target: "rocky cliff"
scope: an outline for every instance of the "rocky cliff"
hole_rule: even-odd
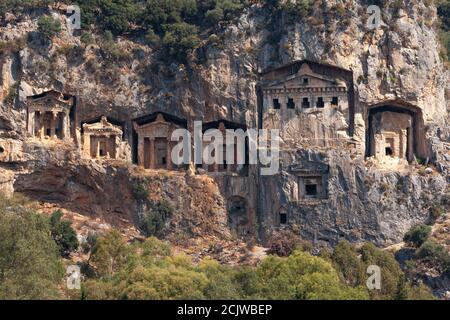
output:
[[[446,92],[449,75],[439,54],[436,8],[427,1],[406,1],[402,7],[386,7],[382,12],[383,25],[374,29],[367,28],[368,11],[366,1],[315,1],[310,16],[293,16],[260,3],[245,8],[237,18],[216,28],[213,34],[201,34],[201,43],[185,64],[160,62],[156,49],[128,37],[117,37],[115,47],[120,53],[111,58],[105,47],[101,32],[94,32],[92,44],[83,42],[78,31],[72,34],[65,24],[65,6],[58,6],[6,15],[0,25],[0,40],[3,44],[0,57],[0,184],[1,190],[22,192],[39,200],[56,202],[86,215],[100,215],[109,219],[125,218],[139,226],[144,206],[133,192],[133,181],[145,178],[149,186],[149,199],[167,198],[175,204],[177,214],[169,224],[172,236],[180,227],[194,237],[208,231],[228,238],[226,199],[235,196],[245,197],[248,202],[250,233],[265,241],[278,226],[276,218],[281,209],[289,213],[290,226],[304,238],[332,244],[343,238],[358,241],[370,240],[380,244],[397,242],[412,224],[430,220],[430,213],[448,193],[450,153],[450,132]],[[200,175],[193,177],[186,173],[172,175],[140,173],[132,164],[99,164],[81,159],[77,143],[37,145],[26,139],[27,97],[53,89],[77,97],[77,115],[72,125],[80,128],[82,122],[105,114],[126,123],[139,116],[157,111],[163,111],[191,122],[195,120],[211,121],[225,119],[254,128],[259,126],[258,94],[257,89],[263,72],[299,60],[305,60],[336,66],[351,71],[354,100],[352,117],[340,116],[329,121],[313,115],[309,115],[307,130],[300,134],[293,129],[284,133],[281,172],[275,176],[262,177],[251,171],[247,179],[228,177],[212,179]],[[384,101],[403,101],[420,109],[424,125],[422,133],[427,157],[402,168],[374,165],[365,153],[369,107]],[[297,178],[287,169],[291,166],[310,162],[329,166],[327,199],[304,203],[297,198]],[[48,44],[42,42],[37,31],[37,18],[47,11],[62,22],[63,31]],[[354,142],[352,149],[338,145],[316,145],[300,139],[307,136],[329,138],[338,128],[344,128],[343,137]],[[124,135],[132,138],[131,128]]]

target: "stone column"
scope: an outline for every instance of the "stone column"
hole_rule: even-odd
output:
[[[167,139],[167,143],[166,160],[166,166],[167,170],[172,170],[172,166],[171,151],[171,141],[169,136]]]
[[[39,122],[40,126],[39,133],[40,139],[44,139],[45,133],[45,128],[44,124],[45,112],[41,112],[39,118]]]
[[[35,131],[34,127],[35,121],[35,112],[32,108],[31,111],[29,108],[28,113],[28,131],[31,136],[34,136]]]
[[[105,143],[106,150],[104,150],[105,152],[105,157],[108,159],[110,159],[111,155],[110,154],[111,149],[110,134],[106,134]]]
[[[138,165],[144,167],[144,137],[138,131]]]
[[[150,140],[150,151],[149,149],[150,153],[150,169],[154,169],[156,168],[155,153],[156,153],[155,146],[155,138],[151,137]]]
[[[50,133],[50,138],[57,138],[56,135],[56,127],[57,113],[52,112],[51,124]]]
[[[89,133],[84,132],[83,139],[83,153],[90,158],[91,158],[90,142],[91,138],[91,134]]]
[[[414,155],[414,151],[413,132],[413,127],[408,127],[407,132],[407,153],[407,159],[409,162],[413,161]]]
[[[100,156],[100,143],[101,139],[100,138],[102,137],[98,137],[98,139],[96,141],[96,158],[98,159]]]
[[[70,134],[67,132],[68,128],[68,124],[67,122],[69,117],[67,113],[63,112],[62,115],[62,126],[61,130],[62,138],[63,140],[67,140],[69,138]]]

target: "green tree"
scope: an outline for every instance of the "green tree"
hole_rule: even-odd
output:
[[[147,32],[145,38],[146,42],[151,46],[159,46],[161,41],[160,37],[150,28]]]
[[[206,275],[207,279],[207,283],[203,291],[204,295],[206,299],[212,299],[216,300],[221,299],[235,299],[239,298],[239,294],[238,287],[234,282],[235,270],[234,270],[227,266],[221,265],[216,261],[211,259],[204,259],[199,265],[198,269],[201,273]]]
[[[340,280],[338,274],[331,264],[321,258],[313,256],[305,252],[295,251],[292,255],[286,258],[281,258],[270,256],[263,261],[257,269],[258,280],[255,282],[258,288],[257,294],[260,298],[271,299],[367,299],[368,297],[366,288],[361,287],[353,288],[345,285]]]
[[[129,32],[131,29],[131,24],[135,22],[138,14],[138,9],[135,2],[132,0],[100,0],[99,2],[101,11],[101,15],[99,15],[101,22],[105,29],[110,30],[116,35],[120,35]]]
[[[101,26],[103,30],[110,30],[115,35],[122,35],[130,32],[133,26],[136,22],[139,15],[139,7],[135,0],[79,0],[78,3],[81,10],[82,26],[85,27],[91,24],[97,23]]]
[[[38,30],[45,38],[49,40],[60,33],[61,31],[61,25],[60,21],[56,20],[50,16],[41,16],[38,20]]]
[[[208,10],[205,14],[205,18],[208,24],[213,25],[217,24],[217,23],[223,19],[224,15],[223,9],[221,8],[213,8],[215,9]]]
[[[156,236],[161,234],[165,228],[166,223],[168,219],[172,216],[174,210],[171,204],[166,200],[164,200],[154,203],[144,217],[143,226],[144,230],[148,236]]]
[[[196,26],[186,23],[185,22],[168,25],[165,28],[165,34],[162,42],[164,46],[169,57],[170,57],[181,63],[186,62],[188,55],[199,45],[200,41],[198,37],[198,30]]]
[[[64,271],[57,246],[50,236],[50,227],[47,218],[34,212],[33,208],[24,199],[6,199],[0,195],[0,299],[56,299],[61,298],[58,287],[62,282]]]
[[[132,253],[129,247],[122,238],[121,234],[117,230],[112,230],[105,235],[97,238],[96,243],[92,250],[90,261],[99,276],[108,278],[132,261]]]
[[[426,260],[433,263],[441,265],[444,269],[450,266],[450,256],[446,249],[435,241],[430,239],[424,242],[416,252],[415,256],[420,259]]]
[[[333,264],[336,268],[342,275],[347,284],[352,286],[363,285],[366,277],[364,267],[361,261],[358,256],[358,253],[355,247],[345,240],[338,243],[333,252],[332,257]]]
[[[421,224],[419,225],[413,226],[404,236],[403,240],[407,243],[416,247],[420,247],[429,237],[431,233],[431,227],[426,225]]]
[[[371,290],[370,294],[373,299],[395,299],[397,295],[399,287],[399,283],[403,274],[403,273],[398,263],[392,253],[380,249],[371,243],[365,243],[360,250],[361,257],[365,271],[369,265],[375,265],[380,267],[381,275],[381,290]]]
[[[148,29],[153,29],[156,33],[163,34],[164,32],[164,26],[188,21],[192,21],[197,14],[197,1],[193,0],[147,0],[146,2],[145,9],[141,17],[142,24]]]
[[[69,221],[61,220],[63,213],[59,211],[54,212],[50,218],[51,236],[58,246],[61,255],[67,257],[70,253],[78,248],[79,244],[75,230],[71,226],[71,222]]]

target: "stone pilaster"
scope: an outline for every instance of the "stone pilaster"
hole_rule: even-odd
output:
[[[64,140],[68,140],[70,136],[70,132],[68,132],[69,125],[68,124],[69,117],[67,113],[62,113],[62,129],[61,127],[62,133],[62,137]]]
[[[45,133],[45,129],[44,122],[45,112],[40,112],[39,121],[39,136],[41,140],[44,139]]]
[[[167,170],[172,170],[172,166],[171,151],[172,150],[171,145],[171,141],[169,136],[167,139],[167,143],[166,160],[166,164]]]
[[[85,131],[84,135],[83,146],[83,154],[86,156],[91,157],[91,153],[90,150],[91,148],[90,143],[91,137],[90,133],[86,133]]]
[[[100,158],[100,139],[96,139],[96,159]]]
[[[35,124],[35,113],[34,109],[32,109],[28,111],[28,121],[27,125],[28,133],[32,136],[34,136],[35,130],[34,126]]]
[[[150,155],[150,167],[151,169],[155,169],[156,168],[155,153],[156,153],[155,146],[155,140],[154,138],[150,138],[150,149],[149,147]]]
[[[57,138],[56,135],[56,129],[57,113],[53,112],[50,114],[52,115],[50,123],[50,138]]]
[[[144,153],[145,149],[144,148],[144,138],[141,133],[140,135],[138,132],[138,165],[144,167],[145,165],[144,158],[145,160]]]

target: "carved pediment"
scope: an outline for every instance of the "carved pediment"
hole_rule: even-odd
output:
[[[329,172],[329,165],[323,163],[311,161],[305,161],[300,163],[294,164],[289,167],[289,171],[290,171],[297,174],[325,174]]]
[[[96,133],[101,134],[108,133],[114,135],[122,135],[122,130],[118,127],[108,122],[106,117],[102,115],[100,122],[89,124],[85,124],[84,123],[83,128],[86,133],[91,133],[95,134]]]
[[[36,109],[44,111],[61,111],[65,109],[67,110],[71,108],[72,102],[72,97],[65,97],[62,93],[52,90],[38,95],[27,97],[29,108]]]
[[[278,79],[275,81],[267,85],[264,89],[267,90],[275,90],[301,88],[331,88],[335,87],[344,88],[346,87],[345,83],[336,79],[329,78],[325,76],[315,73],[311,70],[307,64],[303,64],[299,71],[295,74],[282,79]]]

